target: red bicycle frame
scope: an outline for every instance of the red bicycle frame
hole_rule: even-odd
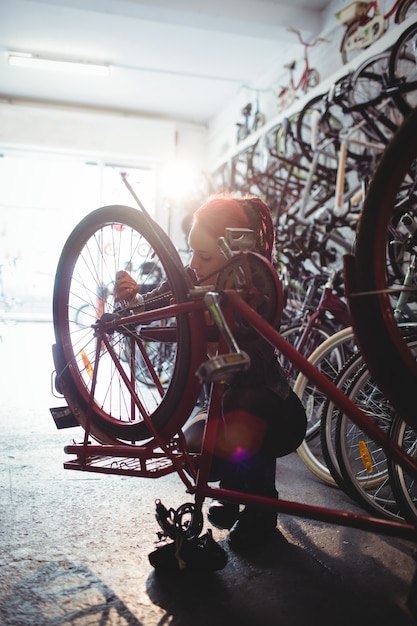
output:
[[[188,492],[194,494],[196,505],[200,507],[206,497],[213,497],[252,505],[298,516],[399,537],[415,541],[417,537],[417,528],[411,524],[373,517],[297,502],[272,499],[210,486],[208,480],[212,458],[211,452],[216,435],[217,420],[213,418],[219,414],[223,384],[214,381],[209,406],[207,425],[204,437],[202,453],[197,455],[188,453],[185,447],[181,431],[168,440],[155,430],[149,419],[149,429],[155,439],[152,446],[89,444],[87,419],[86,434],[83,444],[66,445],[65,452],[76,455],[76,459],[65,463],[65,468],[96,472],[156,478],[171,472],[177,472]],[[292,346],[268,323],[244,301],[240,293],[234,290],[227,290],[222,293],[223,307],[228,320],[237,315],[253,328],[255,332],[273,345],[290,360],[360,427],[413,476],[417,478],[417,462],[409,456],[357,406]],[[176,314],[200,311],[205,305],[201,300],[172,306],[128,317],[131,324],[138,324],[153,315],[155,319]],[[227,342],[220,336],[219,353],[227,352]],[[106,323],[101,326],[102,340],[105,341]],[[118,322],[112,322],[113,329]],[[106,349],[111,350],[109,342]],[[182,413],[186,406],[181,406]],[[173,420],[177,417],[174,411]]]
[[[297,34],[299,40],[304,49],[304,68],[297,84],[294,80],[294,75],[293,73],[296,65],[295,62],[286,66],[289,70],[290,74],[290,81],[288,86],[282,88],[278,96],[278,101],[281,102],[285,99],[288,92],[295,94],[300,89],[305,93],[310,85],[309,77],[311,73],[315,73],[317,76],[316,84],[319,80],[317,71],[310,67],[308,55],[308,48],[313,47],[320,42],[324,42],[327,40],[320,37],[315,39],[313,42],[309,43],[304,41],[299,31],[294,28],[289,28],[288,30]]]

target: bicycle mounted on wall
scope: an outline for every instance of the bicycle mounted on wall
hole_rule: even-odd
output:
[[[388,27],[389,19],[394,15],[394,22],[398,24],[406,20],[412,13],[417,12],[417,6],[415,0],[396,0],[389,10],[385,14],[381,12],[378,0],[366,1],[356,0],[345,7],[336,13],[336,17],[340,24],[346,27],[345,33],[341,42],[340,49],[343,63],[346,63],[363,50],[369,47],[385,33]]]
[[[320,77],[318,71],[314,68],[310,66],[308,54],[309,47],[313,47],[319,43],[328,41],[322,37],[317,38],[311,42],[306,42],[302,37],[300,31],[290,26],[287,30],[296,34],[303,47],[304,53],[303,57],[304,67],[298,81],[294,81],[294,74],[296,67],[296,62],[294,61],[284,66],[288,69],[290,75],[289,84],[281,88],[278,94],[278,111],[282,111],[290,106],[294,102],[298,91],[305,93],[320,83]]]

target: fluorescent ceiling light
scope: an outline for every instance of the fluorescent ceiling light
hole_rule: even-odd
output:
[[[8,52],[8,62],[10,65],[28,68],[40,69],[77,74],[93,76],[105,76],[109,75],[109,65],[95,63],[90,61],[63,59],[42,56],[30,53],[16,52]]]

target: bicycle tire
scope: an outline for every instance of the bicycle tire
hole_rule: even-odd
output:
[[[393,219],[398,211],[403,212],[416,201],[415,185],[417,166],[417,144],[409,138],[417,136],[417,108],[405,120],[385,151],[381,158],[368,188],[357,233],[355,255],[350,265],[347,257],[347,272],[350,294],[349,301],[355,331],[360,347],[373,378],[401,415],[412,427],[417,425],[417,417],[412,409],[415,402],[415,383],[417,375],[417,366],[394,316],[387,280],[386,244]],[[397,198],[401,195],[401,207],[396,208]],[[406,203],[406,192],[410,197]]]
[[[74,229],[66,241],[57,267],[53,297],[53,319],[57,351],[63,368],[58,373],[73,400],[81,409],[78,413],[78,419],[84,428],[88,427],[92,436],[101,442],[103,437],[128,442],[140,442],[152,439],[154,430],[162,436],[170,436],[185,422],[195,404],[201,388],[194,373],[205,357],[204,347],[199,345],[199,336],[204,335],[203,321],[185,314],[174,316],[175,329],[168,339],[157,335],[149,323],[133,328],[127,324],[107,334],[109,347],[96,339],[97,325],[81,329],[73,324],[71,311],[87,301],[93,304],[98,284],[108,284],[115,280],[116,272],[128,266],[137,267],[140,263],[132,263],[133,256],[140,250],[145,257],[140,260],[157,259],[169,287],[172,299],[177,303],[186,302],[189,286],[178,253],[162,228],[141,211],[130,207],[115,205],[98,209],[87,215]],[[175,359],[169,381],[164,386],[160,383],[144,346],[149,341],[158,343],[167,341],[175,343]],[[156,387],[145,386],[136,374],[136,356],[146,359]],[[104,304],[104,312],[113,314],[116,307],[112,294]],[[111,241],[117,254],[105,258],[103,251],[106,241]],[[135,358],[126,361],[126,340]],[[97,384],[93,390],[93,381],[97,369]],[[159,306],[157,302],[152,304],[152,308]]]
[[[304,357],[308,358],[311,354],[321,343],[329,338],[334,332],[331,327],[320,322],[313,325],[301,351]],[[280,335],[296,348],[306,328],[307,322],[290,325],[282,330]],[[298,375],[298,370],[295,369],[291,361],[281,354],[280,357],[280,362],[286,374],[290,384],[294,383]]]
[[[307,468],[316,476],[329,485],[336,486],[337,482],[331,474],[323,456],[321,446],[321,435],[320,431],[321,423],[322,408],[327,399],[324,393],[309,381],[308,377],[301,372],[297,378],[293,388],[305,407],[309,421],[314,421],[317,426],[313,435],[309,437],[307,436],[297,450],[299,456]],[[323,373],[330,380],[334,381],[354,348],[352,343],[353,334],[350,326],[334,334],[316,348],[314,352],[309,356],[308,361]]]
[[[350,79],[350,86],[348,94],[348,107],[364,106],[367,120],[362,129],[366,136],[372,141],[387,144],[398,129],[403,120],[403,116],[396,105],[393,97],[387,95],[386,102],[376,106],[370,106],[369,103],[381,96],[388,79],[391,51],[387,50],[371,57],[361,64],[353,73]],[[360,111],[353,110],[352,115],[356,123],[365,120]]]
[[[312,98],[299,113],[296,130],[301,149],[306,158],[311,162],[316,154],[316,165],[319,171],[330,172],[333,176],[338,168],[340,145],[340,132],[352,128],[355,122],[352,112],[344,111],[343,107],[336,103],[326,104],[327,93]],[[346,171],[351,170],[354,163],[369,161],[369,155],[364,152],[362,147],[352,143],[348,145],[347,154]],[[315,142],[320,153],[316,153],[312,146],[312,116],[317,114],[318,111],[320,122],[317,127]],[[359,127],[355,132],[355,137],[361,139],[363,132]],[[326,111],[323,116],[324,107]],[[342,78],[341,83],[346,79]]]
[[[372,28],[372,39],[367,46],[354,47],[350,48],[349,43],[350,38],[357,29],[362,27],[361,23],[357,20],[348,25],[340,46],[340,51],[343,64],[346,64],[351,61],[368,48],[378,39],[382,36],[384,27],[384,21],[381,15]],[[372,22],[372,17],[368,22]]]
[[[303,91],[305,94],[309,90],[317,86],[320,82],[320,76],[318,70],[311,68],[313,69],[309,69],[307,73],[306,80],[303,86]]]
[[[296,135],[301,152],[310,163],[313,159],[314,155],[314,151],[311,144],[312,135],[311,128],[312,128],[311,117],[316,110],[321,114],[324,99],[327,94],[320,94],[310,99],[304,106],[298,114],[296,126]],[[337,168],[337,156],[340,144],[337,139],[337,134],[342,125],[338,126],[338,120],[334,120],[331,125],[331,129],[336,132],[334,142],[332,142],[324,155],[320,155],[317,161],[317,165],[318,169],[333,176]]]
[[[405,518],[410,523],[417,524],[417,483],[414,477],[405,472],[401,466],[390,458],[389,461],[389,468],[393,490]],[[401,448],[415,459],[415,453],[417,438],[416,430],[410,426],[397,414],[393,420],[390,432],[390,438]]]
[[[341,489],[347,493],[349,492],[349,483],[346,482],[341,472],[336,449],[336,443],[335,436],[337,420],[341,411],[333,401],[328,398],[325,402],[321,416],[320,429],[322,452],[325,464],[329,471],[335,482]],[[338,388],[345,392],[354,376],[362,369],[367,366],[366,365],[360,352],[358,352],[348,359],[333,381]]]
[[[399,24],[403,22],[409,18],[413,15],[417,13],[417,5],[416,0],[402,0],[396,12],[395,17],[395,23]]]
[[[387,453],[358,425],[351,421],[347,415],[341,412],[337,420],[335,437],[336,445],[336,452],[341,473],[345,481],[349,486],[347,493],[352,497],[369,512],[373,514],[395,520],[404,520],[404,514],[392,486]],[[373,380],[368,368],[364,367],[354,377],[345,392],[351,401],[364,410],[376,425],[387,433],[391,431],[392,424],[395,414],[395,409]]]
[[[391,84],[400,84],[401,88],[393,93],[393,98],[398,108],[405,117],[417,106],[417,64],[414,49],[417,38],[417,23],[414,23],[402,33],[392,48],[389,67],[389,79]]]

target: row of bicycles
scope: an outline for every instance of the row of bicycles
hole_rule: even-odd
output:
[[[375,381],[352,326],[354,322],[344,289],[343,272],[324,268],[320,272],[310,267],[307,251],[302,263],[298,259],[299,280],[288,288],[285,311],[279,332],[324,375],[358,406],[362,408],[371,419],[388,433],[390,438],[411,451],[416,442],[411,430],[405,430],[405,424]],[[307,410],[308,426],[306,438],[298,450],[299,456],[311,472],[327,484],[340,488],[356,502],[372,514],[393,519],[407,519],[415,522],[417,517],[415,483],[401,473],[401,467],[360,427],[306,375],[300,372],[289,358],[280,357],[293,386]],[[402,331],[409,350],[414,354],[417,338],[417,325],[415,289],[416,283],[415,267],[416,241],[413,234],[400,226],[400,234],[410,259],[404,279],[398,282],[405,290],[391,292],[390,300],[394,317]],[[404,222],[413,229],[417,226],[414,215],[406,211]],[[391,371],[390,363],[385,357],[380,363],[385,370]]]
[[[308,220],[327,210],[334,217],[356,218],[363,196],[363,189],[383,151],[403,120],[417,102],[417,72],[415,60],[414,44],[417,27],[415,22],[402,33],[392,48],[369,58],[353,71],[340,78],[329,90],[312,98],[300,110],[262,133],[254,143],[245,147],[217,168],[212,177],[213,189],[251,190],[262,195],[268,202],[278,223],[286,222],[292,218]]]
[[[406,30],[391,49],[370,58],[326,93],[310,100],[298,114],[272,129],[244,154],[238,154],[228,173],[243,190],[247,184],[257,193],[272,194],[275,216],[280,273],[285,288],[286,304],[279,332],[335,385],[385,431],[388,439],[415,457],[415,441],[412,392],[417,334],[416,259],[415,154],[410,156],[417,97],[417,68],[416,59],[417,23]],[[359,426],[288,358],[281,357],[295,388],[307,409],[309,424],[307,435],[298,452],[309,469],[327,484],[339,487],[372,514],[391,519],[417,520],[415,481],[373,437]],[[345,282],[351,290],[350,297],[345,292]]]
[[[340,24],[345,27],[345,32],[340,45],[340,51],[343,64],[348,63],[383,36],[389,28],[391,17],[396,25],[412,19],[417,15],[417,5],[415,0],[395,0],[391,7],[385,12],[377,0],[363,2],[356,0],[336,13],[336,17]],[[317,69],[311,66],[309,59],[309,49],[321,43],[329,43],[326,38],[318,37],[312,41],[304,41],[301,32],[293,27],[289,27],[288,31],[296,34],[304,51],[302,72],[295,80],[296,60],[284,66],[289,71],[289,80],[288,84],[279,88],[277,95],[277,108],[280,113],[293,104],[299,94],[305,94],[320,83],[320,75]],[[266,122],[266,118],[260,109],[259,96],[261,91],[253,89],[257,92],[255,108],[250,101],[241,111],[244,121],[237,123],[237,143],[245,139],[252,133],[256,132]]]

